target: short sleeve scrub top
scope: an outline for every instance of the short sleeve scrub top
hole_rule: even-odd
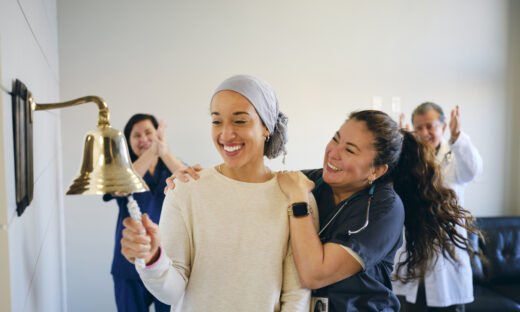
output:
[[[393,188],[392,183],[377,182],[368,188],[360,191],[336,205],[331,187],[322,180],[322,169],[302,171],[317,185],[313,191],[319,209],[320,231],[320,238],[323,243],[335,243],[348,248],[356,254],[364,263],[364,268],[356,274],[338,282],[319,289],[313,290],[313,302],[319,302],[328,308],[324,311],[399,311],[400,307],[397,297],[393,294],[390,277],[393,270],[393,264],[395,253],[402,243],[402,232],[404,221],[404,210],[401,200]],[[366,221],[369,198],[370,202],[368,225],[363,227]]]

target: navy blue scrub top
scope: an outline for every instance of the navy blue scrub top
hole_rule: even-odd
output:
[[[361,271],[354,275],[341,281],[313,291],[312,297],[328,297],[329,311],[399,311],[400,307],[397,297],[393,294],[390,277],[393,270],[394,257],[397,250],[403,243],[402,234],[404,222],[404,208],[401,200],[395,192],[391,183],[377,183],[374,190],[374,195],[370,206],[368,226],[359,233],[348,235],[348,230],[355,231],[362,227],[365,222],[368,199],[368,189],[363,190],[351,196],[350,201],[320,236],[323,243],[336,243],[351,248],[365,263],[366,269]],[[336,205],[331,187],[324,182],[319,184],[313,192],[319,209],[320,229],[327,223],[346,200]],[[322,169],[302,171],[307,177],[316,183],[322,176]]]
[[[159,222],[163,202],[165,197],[164,193],[164,189],[166,185],[166,179],[172,174],[160,159],[159,160],[153,176],[147,171],[143,179],[149,187],[150,191],[132,194],[135,200],[136,200],[140,208],[141,213],[147,213],[151,220],[155,223]],[[114,255],[111,270],[111,274],[116,277],[137,280],[141,279],[136,271],[134,264],[130,263],[121,253],[121,245],[122,231],[124,227],[122,224],[122,220],[130,216],[127,207],[128,199],[125,197],[119,197],[108,194],[103,196],[104,201],[115,199],[119,208],[119,212],[116,226]]]

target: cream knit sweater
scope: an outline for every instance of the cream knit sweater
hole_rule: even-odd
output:
[[[150,267],[138,270],[143,281],[152,294],[165,303],[171,304],[175,312],[206,311],[309,311],[310,291],[301,287],[290,250],[287,208],[288,202],[279,187],[276,177],[264,183],[247,183],[233,180],[222,175],[212,168],[201,171],[199,180],[186,183],[176,180],[176,188],[167,194],[163,205],[160,226],[163,253],[160,259]],[[312,201],[311,205],[316,212],[316,202]]]

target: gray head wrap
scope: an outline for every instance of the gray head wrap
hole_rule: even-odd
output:
[[[286,115],[279,111],[279,105],[274,90],[268,83],[261,79],[256,77],[245,75],[235,75],[223,81],[214,92],[213,96],[220,91],[229,90],[236,92],[247,98],[254,107],[256,111],[268,130],[270,136],[268,141],[266,141],[264,149],[264,155],[271,159],[276,157],[282,153],[286,155],[285,146],[287,142],[287,123],[288,119]]]

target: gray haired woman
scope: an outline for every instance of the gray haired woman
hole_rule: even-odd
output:
[[[236,75],[222,82],[214,92],[211,102],[212,139],[223,160],[222,164],[199,171],[199,180],[188,183],[178,181],[175,190],[167,192],[159,227],[145,215],[142,227],[128,217],[123,223],[126,227],[121,243],[123,255],[131,262],[136,258],[144,258],[147,266],[138,271],[147,288],[160,300],[175,307],[175,311],[309,311],[310,293],[300,285],[288,242],[289,238],[289,227],[286,207],[290,204],[279,188],[276,176],[264,163],[264,155],[272,159],[285,152],[287,117],[279,111],[277,99],[273,90],[265,81],[252,76]]]

